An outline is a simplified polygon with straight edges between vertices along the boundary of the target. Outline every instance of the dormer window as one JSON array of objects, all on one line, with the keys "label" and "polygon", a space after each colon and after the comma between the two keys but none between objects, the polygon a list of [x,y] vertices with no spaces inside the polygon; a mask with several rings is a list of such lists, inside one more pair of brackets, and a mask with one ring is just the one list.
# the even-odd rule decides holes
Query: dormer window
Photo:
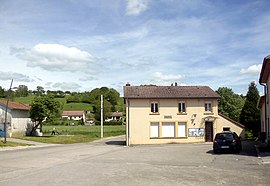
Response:
[{"label": "dormer window", "polygon": [[159,109],[158,106],[158,102],[151,102],[151,113],[158,113]]}]

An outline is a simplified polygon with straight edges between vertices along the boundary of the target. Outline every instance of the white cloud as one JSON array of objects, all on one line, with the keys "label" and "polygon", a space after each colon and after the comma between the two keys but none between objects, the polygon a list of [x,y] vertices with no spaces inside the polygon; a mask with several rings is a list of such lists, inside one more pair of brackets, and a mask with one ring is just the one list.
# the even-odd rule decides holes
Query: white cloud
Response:
[{"label": "white cloud", "polygon": [[[75,72],[73,71],[93,72],[97,69],[98,65],[96,63],[97,59],[87,52],[86,51],[82,51],[74,47],[67,47],[63,45],[57,44],[37,44],[33,48],[24,51],[20,48],[20,53],[17,53],[19,58],[28,61],[27,66],[32,67],[39,67],[42,69],[50,71],[68,71]],[[16,51],[13,47],[11,51],[14,55]]]},{"label": "white cloud", "polygon": [[148,1],[146,0],[126,0],[127,3],[126,8],[126,15],[138,15],[142,12],[146,10],[148,7]]},{"label": "white cloud", "polygon": [[0,71],[0,80],[4,81],[8,81],[12,79],[15,81],[24,82],[33,82],[34,80],[30,78],[30,77],[19,73],[9,72],[5,72],[1,71],[3,72]]},{"label": "white cloud", "polygon": [[181,75],[173,75],[171,74],[165,75],[160,72],[155,72],[154,77],[162,81],[170,82],[173,81],[173,82],[175,81],[179,81],[183,78],[182,77]]},{"label": "white cloud", "polygon": [[240,71],[241,74],[259,74],[261,70],[262,66],[261,64],[257,64],[259,65],[254,65],[250,66],[247,68],[246,69],[242,68]]},{"label": "white cloud", "polygon": [[80,81],[91,81],[98,80],[98,78],[90,76],[86,76],[88,77],[79,78]]},{"label": "white cloud", "polygon": [[55,83],[51,86],[54,88],[58,90],[73,91],[79,91],[79,90],[82,86],[76,83],[72,82],[62,82],[60,83]]}]

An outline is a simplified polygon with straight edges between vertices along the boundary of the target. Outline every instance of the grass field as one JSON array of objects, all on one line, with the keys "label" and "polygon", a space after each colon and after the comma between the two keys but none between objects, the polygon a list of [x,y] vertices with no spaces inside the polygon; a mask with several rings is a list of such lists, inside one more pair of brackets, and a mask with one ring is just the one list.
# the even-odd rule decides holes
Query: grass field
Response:
[{"label": "grass field", "polygon": [[90,111],[88,110],[92,111],[93,109],[92,105],[87,103],[68,103],[64,104],[63,110],[85,110]]},{"label": "grass field", "polygon": [[[80,103],[82,102],[76,103],[66,103],[66,99],[64,98],[55,98],[55,100],[60,102],[63,106],[63,110],[82,110],[93,111],[93,106],[91,104],[85,103]],[[17,97],[13,98],[13,100],[11,101],[19,102],[27,104],[31,104],[35,96],[33,95],[29,95],[31,96],[23,97]]]},{"label": "grass field", "polygon": [[30,146],[27,144],[13,142],[8,142],[8,140],[5,144],[3,141],[0,141],[0,148],[5,147],[9,147],[24,146]]},{"label": "grass field", "polygon": [[[29,137],[27,136],[23,137],[19,137],[17,138],[33,141],[47,143],[63,144],[76,143],[90,142],[100,138],[100,126],[43,126],[43,136],[41,137]],[[104,137],[116,136],[125,134],[125,126],[104,126]],[[55,127],[59,134],[55,135],[51,135],[51,130]]]},{"label": "grass field", "polygon": [[32,95],[29,95],[31,96],[23,97],[16,97],[11,100],[11,101],[20,102],[26,104],[30,104],[34,98],[36,96]]}]

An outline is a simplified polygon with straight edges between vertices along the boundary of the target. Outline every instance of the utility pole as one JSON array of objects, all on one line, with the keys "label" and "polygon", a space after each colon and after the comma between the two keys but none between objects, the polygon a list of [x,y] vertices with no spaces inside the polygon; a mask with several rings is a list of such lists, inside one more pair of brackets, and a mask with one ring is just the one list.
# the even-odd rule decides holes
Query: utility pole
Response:
[{"label": "utility pole", "polygon": [[7,94],[7,98],[5,112],[5,116],[4,131],[4,143],[6,143],[7,128],[7,113],[9,100],[9,96],[12,86],[13,82],[13,78],[10,85],[10,89],[9,87]]},{"label": "utility pole", "polygon": [[101,95],[101,138],[103,138],[103,95]]}]

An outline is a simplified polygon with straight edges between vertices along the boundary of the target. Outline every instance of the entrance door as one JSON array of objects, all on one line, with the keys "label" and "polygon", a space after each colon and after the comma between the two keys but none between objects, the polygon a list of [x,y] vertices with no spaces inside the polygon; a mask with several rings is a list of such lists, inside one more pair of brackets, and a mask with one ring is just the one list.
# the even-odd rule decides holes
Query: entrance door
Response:
[{"label": "entrance door", "polygon": [[205,141],[208,142],[212,142],[213,140],[213,123],[211,122],[205,122]]}]

